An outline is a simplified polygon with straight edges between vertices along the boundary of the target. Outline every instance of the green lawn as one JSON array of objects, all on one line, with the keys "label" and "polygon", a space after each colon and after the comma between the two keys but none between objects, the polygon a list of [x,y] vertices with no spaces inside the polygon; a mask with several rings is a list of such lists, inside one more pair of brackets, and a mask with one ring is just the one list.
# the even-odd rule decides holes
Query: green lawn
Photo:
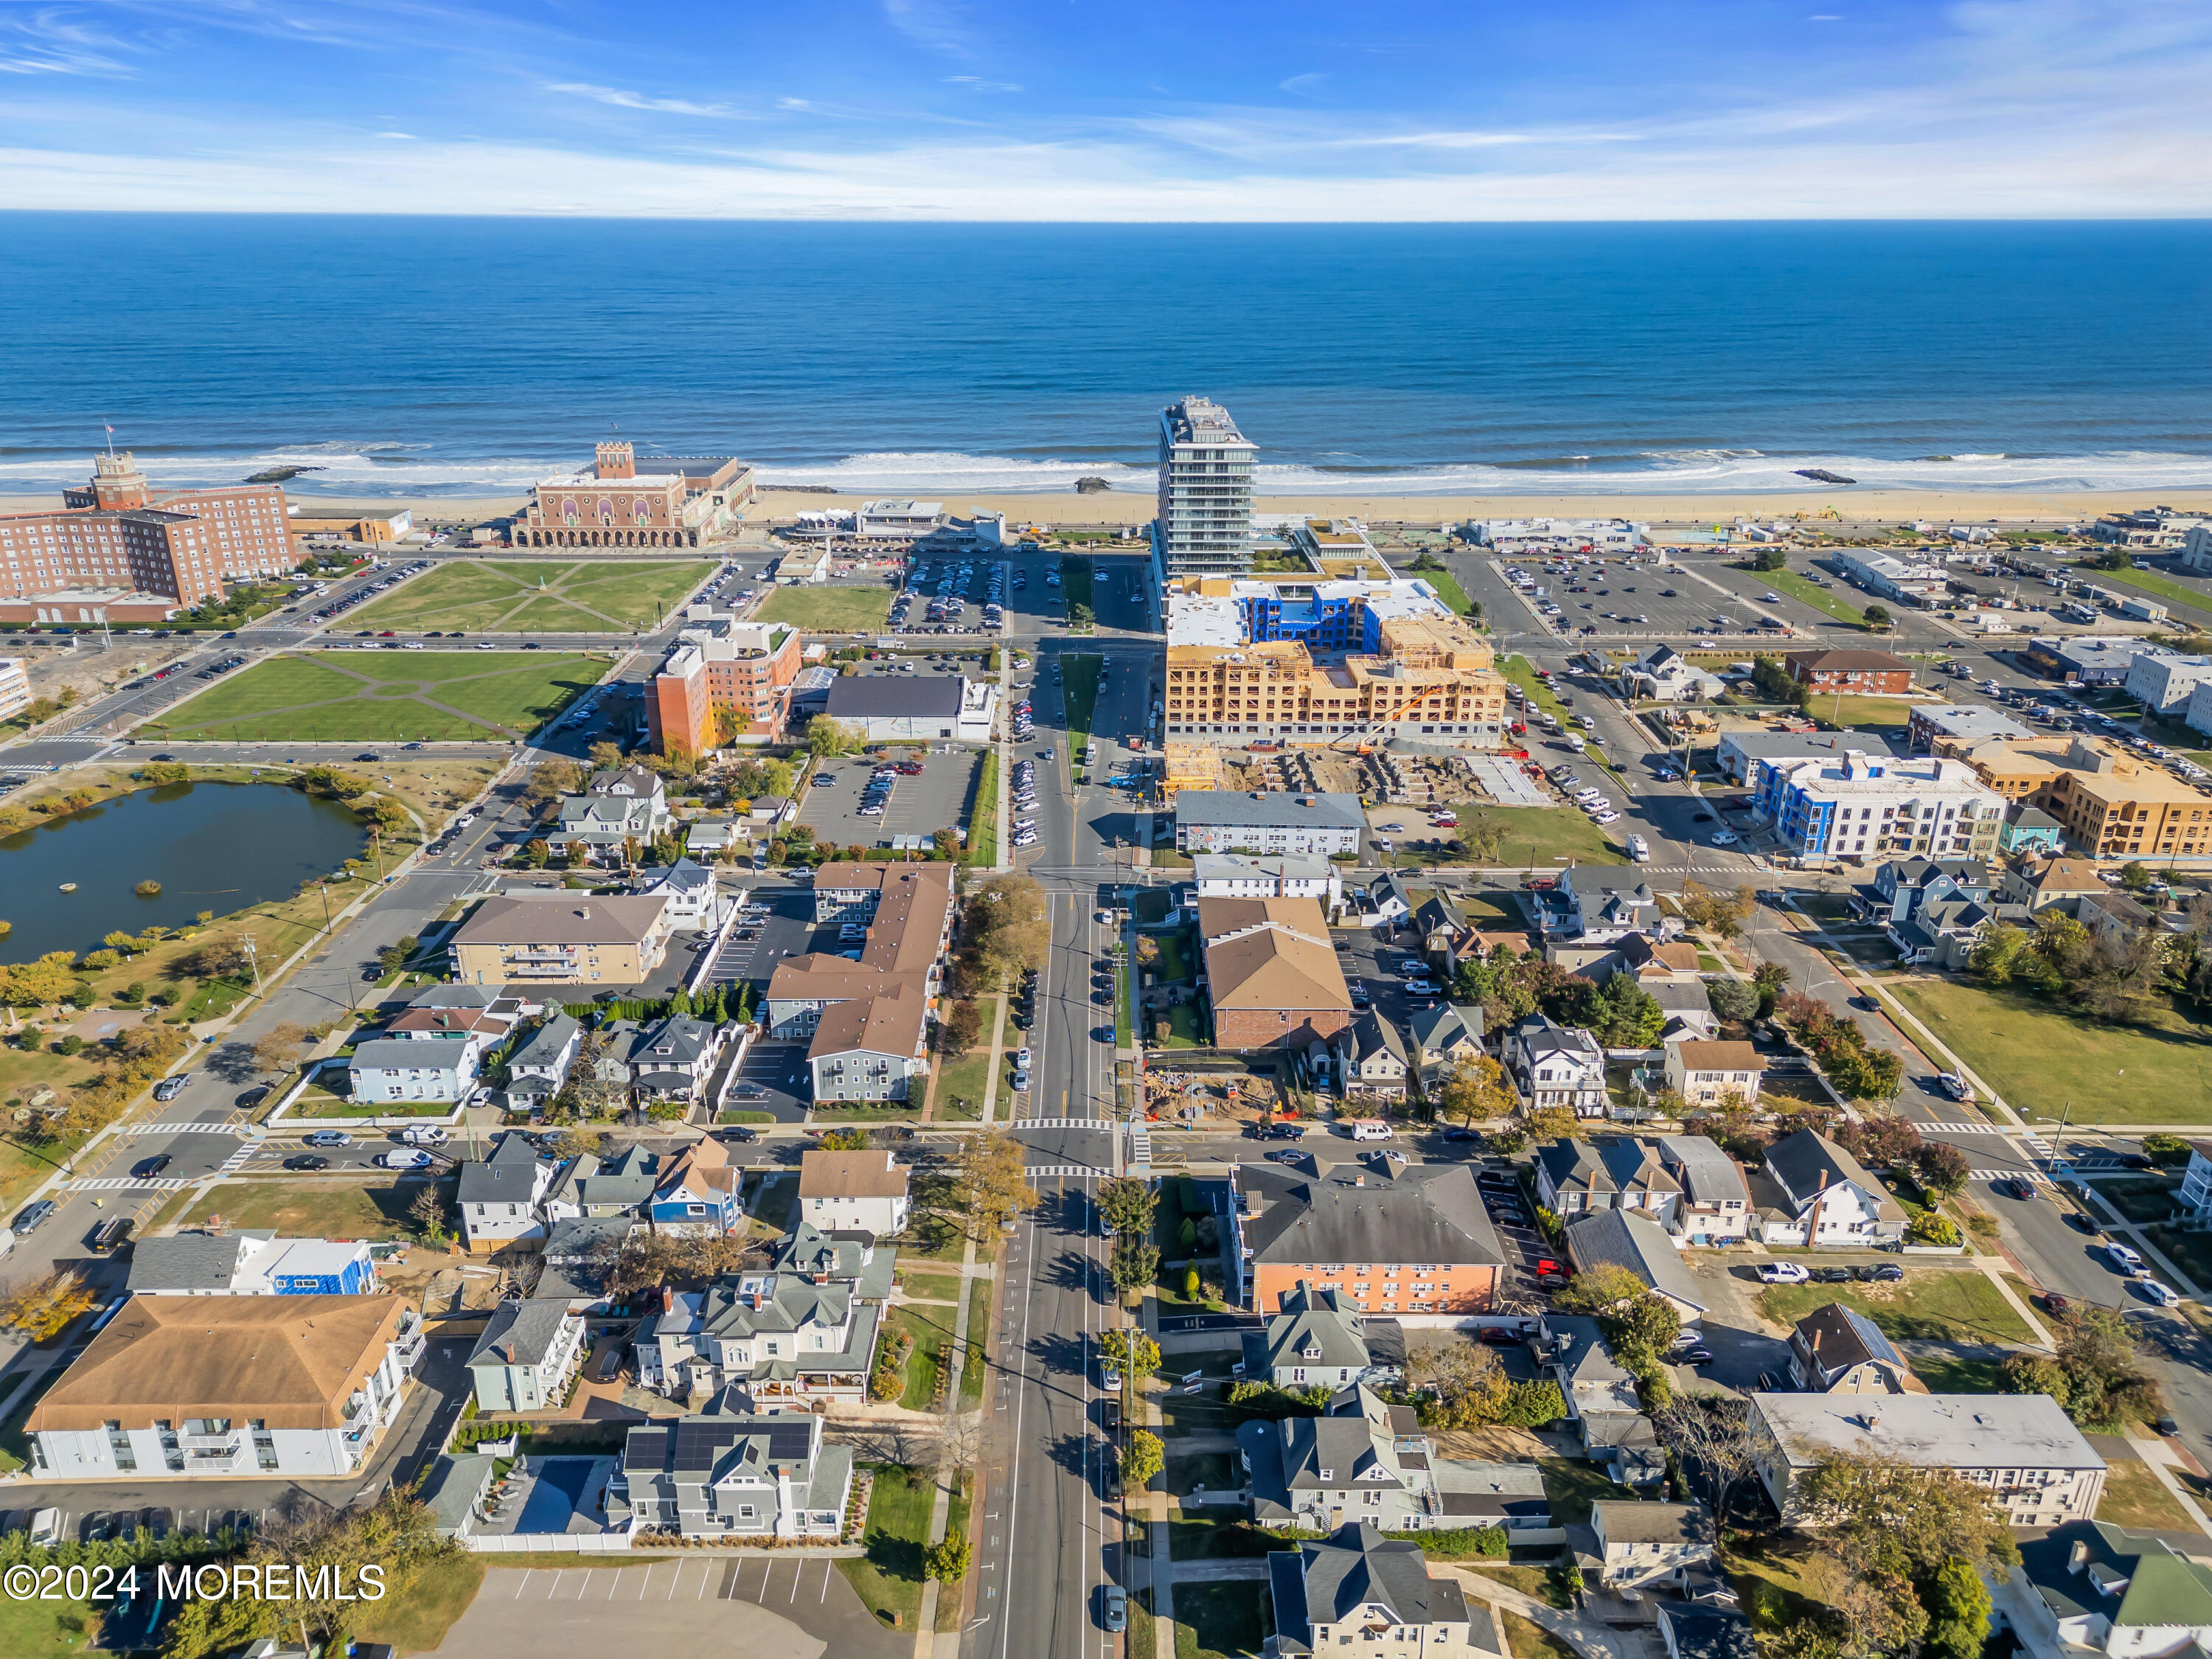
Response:
[{"label": "green lawn", "polygon": [[1433,586],[1438,599],[1457,615],[1467,617],[1474,612],[1474,605],[1455,578],[1444,570],[1425,570],[1405,573],[1413,578],[1428,582]]},{"label": "green lawn", "polygon": [[1496,1609],[1503,1635],[1516,1659],[1581,1659],[1577,1650],[1561,1638],[1539,1626],[1516,1612],[1502,1607]]},{"label": "green lawn", "polygon": [[1813,717],[1843,727],[1854,729],[1893,728],[1901,732],[1908,724],[1915,703],[1907,700],[1875,696],[1815,695],[1806,710]]},{"label": "green lawn", "polygon": [[386,1239],[412,1237],[414,1230],[404,1218],[422,1188],[422,1182],[363,1184],[317,1178],[224,1182],[210,1190],[182,1219],[186,1226],[197,1225],[218,1214],[230,1231],[270,1229],[282,1237]]},{"label": "green lawn", "polygon": [[314,658],[277,656],[216,683],[157,725],[171,740],[343,742],[434,740],[501,740],[526,734],[598,684],[610,659],[594,654],[553,653],[526,659],[458,652],[328,653]]},{"label": "green lawn", "polygon": [[354,1632],[356,1641],[390,1643],[402,1655],[430,1653],[441,1646],[450,1626],[466,1611],[482,1585],[487,1559],[462,1550],[429,1563],[400,1594],[369,1606]]},{"label": "green lawn", "polygon": [[999,858],[997,818],[999,788],[999,750],[992,746],[981,753],[968,817],[967,861],[971,867],[987,869],[995,866]]},{"label": "green lawn", "polygon": [[[963,1484],[956,1485],[948,1499],[945,1538],[950,1539],[969,1533],[972,1501],[973,1475],[969,1475]],[[948,1583],[940,1585],[935,1629],[941,1633],[960,1629],[963,1613],[963,1583]]]},{"label": "green lawn", "polygon": [[2197,1528],[2182,1505],[2151,1468],[2141,1462],[2108,1462],[2106,1487],[2095,1516],[2100,1522],[2132,1529],[2197,1532]]},{"label": "green lawn", "polygon": [[88,1601],[46,1601],[0,1596],[0,1651],[12,1659],[46,1659],[51,1656],[87,1653],[100,1618]]},{"label": "green lawn", "polygon": [[876,1476],[870,1499],[864,1539],[866,1553],[863,1558],[838,1559],[837,1565],[870,1611],[888,1626],[893,1611],[902,1615],[903,1628],[913,1631],[920,1610],[924,1581],[924,1552],[936,1486],[928,1472],[880,1464],[870,1466]]},{"label": "green lawn", "polygon": [[967,1334],[969,1350],[961,1371],[958,1407],[963,1410],[972,1409],[981,1402],[988,1370],[987,1350],[994,1279],[979,1278],[970,1280]]},{"label": "green lawn", "polygon": [[2118,573],[2082,568],[2082,579],[2100,585],[2110,584],[2125,586],[2152,594],[2203,616],[2212,616],[2212,602],[2201,592],[2175,582],[2160,573],[2138,568]]},{"label": "green lawn", "polygon": [[1168,1011],[1169,1033],[1162,1046],[1168,1048],[1193,1048],[1203,1046],[1204,1034],[1197,1007],[1194,1002],[1172,1006]]},{"label": "green lawn", "polygon": [[797,1194],[798,1182],[793,1172],[772,1172],[757,1189],[751,1201],[751,1215],[767,1231],[779,1236],[787,1229]]},{"label": "green lawn", "polygon": [[934,1302],[956,1303],[959,1297],[961,1281],[958,1275],[902,1268],[899,1277],[902,1291],[910,1299]]},{"label": "green lawn", "polygon": [[2023,1320],[1982,1273],[1967,1269],[1908,1269],[1905,1281],[1890,1284],[1768,1285],[1760,1290],[1758,1303],[1771,1322],[1790,1327],[1819,1306],[1838,1302],[1865,1314],[1889,1337],[1978,1344],[2030,1342],[2033,1337]]},{"label": "green lawn", "polygon": [[1499,867],[1533,868],[1540,874],[1571,859],[1584,864],[1622,864],[1627,861],[1624,845],[1609,838],[1626,823],[1601,827],[1578,809],[1569,807],[1513,808],[1480,806],[1462,811],[1462,830],[1469,830],[1484,823],[1495,823],[1504,830],[1496,865]]},{"label": "green lawn", "polygon": [[940,1346],[949,1341],[957,1323],[957,1310],[950,1305],[923,1307],[901,1306],[891,1309],[884,1322],[885,1331],[903,1330],[912,1336],[915,1343],[906,1360],[904,1391],[897,1403],[909,1410],[927,1410],[933,1403],[938,1367],[937,1354]]},{"label": "green lawn", "polygon": [[2169,1013],[2160,1028],[2108,1025],[2081,1018],[2024,994],[1962,981],[1917,979],[1884,981],[1888,990],[2025,1117],[2057,1121],[2070,1102],[2072,1123],[2197,1123],[2206,1119],[2208,1091],[2212,1089],[2212,1044],[2206,1030]]},{"label": "green lawn", "polygon": [[1072,765],[1079,762],[1090,731],[1103,661],[1103,658],[1089,654],[1064,654],[1059,658],[1062,671],[1064,699],[1067,719],[1069,755]]},{"label": "green lawn", "polygon": [[1785,570],[1753,573],[1770,584],[1771,591],[1793,597],[1838,620],[1856,628],[1864,628],[1863,612],[1838,597],[1834,590],[1819,587],[1797,573]]},{"label": "green lawn", "polygon": [[1234,1656],[1258,1653],[1264,1638],[1261,1603],[1268,1589],[1263,1581],[1179,1584],[1172,1593],[1176,1626],[1176,1659],[1231,1659]]},{"label": "green lawn", "polygon": [[357,612],[359,625],[381,629],[516,632],[616,632],[656,626],[717,567],[712,560],[685,559],[664,562],[562,560],[463,560],[445,562]]},{"label": "green lawn", "polygon": [[1936,1354],[1915,1352],[1906,1356],[1911,1368],[1932,1393],[2002,1393],[2002,1356],[1982,1353],[1948,1352]]},{"label": "green lawn", "polygon": [[[935,1119],[979,1120],[990,1069],[990,1035],[997,1013],[997,998],[983,1000],[981,1035],[976,1047],[951,1062],[940,1061],[940,1073],[936,1082],[933,1110]],[[1010,1024],[1006,1028],[1009,1037],[1018,1036]]]},{"label": "green lawn", "polygon": [[756,614],[757,620],[788,623],[805,629],[821,632],[872,632],[884,626],[892,597],[888,587],[779,586]]},{"label": "green lawn", "polygon": [[1588,1523],[1591,1504],[1597,1501],[1626,1501],[1638,1495],[1613,1482],[1602,1468],[1590,1462],[1563,1458],[1539,1459],[1539,1467],[1556,1524],[1577,1525]]}]

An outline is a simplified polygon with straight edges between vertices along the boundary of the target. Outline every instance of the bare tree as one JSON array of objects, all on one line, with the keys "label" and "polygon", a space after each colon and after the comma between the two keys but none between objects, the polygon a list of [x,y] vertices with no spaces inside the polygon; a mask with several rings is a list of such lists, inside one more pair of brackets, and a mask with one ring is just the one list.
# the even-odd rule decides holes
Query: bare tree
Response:
[{"label": "bare tree", "polygon": [[1678,1396],[1653,1413],[1653,1422],[1660,1443],[1683,1462],[1701,1472],[1710,1492],[1717,1527],[1726,1527],[1734,1498],[1744,1483],[1756,1476],[1759,1449],[1752,1425],[1748,1401],[1738,1397]]}]

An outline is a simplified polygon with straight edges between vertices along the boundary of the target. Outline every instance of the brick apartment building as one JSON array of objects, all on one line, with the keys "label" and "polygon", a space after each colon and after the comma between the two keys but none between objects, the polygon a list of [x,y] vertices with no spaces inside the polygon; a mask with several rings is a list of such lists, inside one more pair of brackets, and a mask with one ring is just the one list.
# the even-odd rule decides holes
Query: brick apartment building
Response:
[{"label": "brick apartment building", "polygon": [[285,575],[298,563],[281,486],[246,484],[195,489],[155,489],[126,452],[96,456],[94,477],[85,487],[65,490],[62,509],[0,514],[0,621],[138,623],[164,620],[181,609],[223,594],[226,582]]},{"label": "brick apartment building", "polygon": [[1484,1312],[1492,1308],[1506,1255],[1465,1164],[1385,1165],[1376,1168],[1332,1164],[1313,1177],[1276,1164],[1243,1165],[1237,1173],[1244,1207],[1235,1211],[1231,1242],[1242,1306],[1261,1314],[1279,1311],[1285,1294],[1335,1292],[1338,1307],[1358,1314],[1413,1316]]},{"label": "brick apartment building", "polygon": [[787,625],[744,623],[710,612],[686,623],[650,684],[646,704],[649,738],[655,752],[700,754],[721,744],[726,725],[731,738],[779,732],[788,712],[789,691],[802,666],[800,635]]},{"label": "brick apartment building", "polygon": [[599,442],[592,470],[540,481],[513,532],[516,546],[530,548],[696,548],[728,530],[754,493],[754,471],[734,457],[637,457],[628,441]]},{"label": "brick apartment building", "polygon": [[1909,694],[1913,685],[1913,669],[1911,664],[1887,653],[1869,651],[1842,649],[1786,653],[1784,659],[1785,669],[1797,684],[1814,692],[1891,696]]},{"label": "brick apartment building", "polygon": [[1319,902],[1309,897],[1255,899],[1200,898],[1199,920],[1218,1048],[1241,1049],[1285,1048],[1303,1050],[1316,1041],[1330,1043],[1353,1024],[1351,1000]]}]

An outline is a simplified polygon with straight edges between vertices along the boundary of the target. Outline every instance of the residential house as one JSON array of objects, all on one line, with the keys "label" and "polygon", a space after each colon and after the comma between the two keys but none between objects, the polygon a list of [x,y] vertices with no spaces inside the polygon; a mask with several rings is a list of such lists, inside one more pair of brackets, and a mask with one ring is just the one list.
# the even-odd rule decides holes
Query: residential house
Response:
[{"label": "residential house", "polygon": [[1893,1343],[1867,1316],[1842,1304],[1827,1304],[1796,1322],[1790,1341],[1790,1373],[1800,1389],[1813,1392],[1858,1395],[1927,1394],[1928,1390]]},{"label": "residential house", "polygon": [[669,829],[672,820],[660,778],[640,767],[595,773],[585,793],[562,797],[556,822],[545,835],[549,850],[556,855],[581,857],[597,864],[618,866],[629,861]]},{"label": "residential house", "polygon": [[1314,899],[1200,899],[1196,908],[1218,1046],[1244,1050],[1284,1048],[1303,1052],[1316,1042],[1329,1042],[1354,1024],[1349,993],[1320,907]]},{"label": "residential house", "polygon": [[483,1049],[477,1038],[473,1036],[459,1040],[418,1041],[403,1037],[379,1038],[360,1042],[345,1064],[351,1098],[358,1104],[383,1102],[435,1103],[464,1101],[476,1085]]},{"label": "residential house", "polygon": [[1597,1540],[1599,1585],[1609,1590],[1680,1587],[1696,1567],[1710,1565],[1717,1559],[1715,1532],[1711,1515],[1701,1504],[1599,1500],[1592,1503],[1589,1525]]},{"label": "residential house", "polygon": [[1844,694],[1893,696],[1908,696],[1912,689],[1914,670],[1911,664],[1888,653],[1855,649],[1826,649],[1785,653],[1783,665],[1800,687],[1816,694]]},{"label": "residential house", "polygon": [[1358,906],[1358,920],[1359,926],[1370,927],[1394,925],[1412,913],[1413,907],[1411,894],[1403,878],[1395,872],[1388,872],[1374,878],[1364,887],[1352,890]]},{"label": "residential house", "polygon": [[1389,1404],[1364,1384],[1353,1383],[1338,1393],[1322,1415],[1248,1420],[1236,1431],[1240,1465],[1249,1477],[1255,1522],[1264,1527],[1297,1527],[1326,1531],[1352,1521],[1367,1522],[1392,1533],[1485,1525],[1548,1529],[1552,1519],[1540,1472],[1534,1464],[1478,1463],[1438,1456],[1411,1406]]},{"label": "residential house", "polygon": [[1711,1007],[1709,991],[1702,980],[1674,981],[1670,979],[1640,986],[1660,1006],[1663,1018],[1662,1044],[1671,1044],[1688,1040],[1710,1040],[1716,1036],[1720,1024]]},{"label": "residential house", "polygon": [[279,1237],[268,1231],[215,1233],[197,1230],[168,1236],[140,1237],[132,1247],[125,1290],[126,1296],[244,1296],[372,1295],[382,1289],[368,1244],[363,1241]]},{"label": "residential house", "polygon": [[2069,902],[2109,890],[2098,875],[2096,864],[2089,860],[2055,856],[2026,860],[2005,871],[1997,890],[2002,902],[2025,906],[2032,915],[2058,905],[2070,907]]},{"label": "residential house", "polygon": [[1667,939],[1680,931],[1680,919],[1662,911],[1650,886],[1641,883],[1632,889],[1599,886],[1585,897],[1574,883],[1575,870],[1571,866],[1560,876],[1559,890],[1569,896],[1573,920],[1571,936],[1581,945],[1614,944],[1634,933],[1650,939]]},{"label": "residential house", "polygon": [[1261,857],[1231,854],[1200,854],[1194,858],[1194,884],[1197,896],[1241,898],[1307,897],[1315,899],[1333,914],[1343,902],[1341,878],[1337,866],[1322,855],[1284,854]]},{"label": "residential house", "polygon": [[632,1532],[659,1531],[708,1539],[759,1537],[834,1541],[839,1537],[852,1492],[853,1454],[850,1448],[826,1441],[824,1419],[811,1413],[752,1414],[734,1407],[725,1398],[710,1412],[629,1431],[619,1475],[609,1492],[610,1520]]},{"label": "residential house", "polygon": [[575,1200],[580,1216],[585,1218],[644,1218],[653,1198],[660,1170],[660,1155],[635,1143],[580,1178],[575,1187]]},{"label": "residential house", "polygon": [[384,1035],[389,1037],[416,1040],[466,1040],[474,1042],[482,1048],[496,1048],[517,1023],[515,1017],[487,1008],[410,1007],[386,1023]]},{"label": "residential house", "polygon": [[1454,959],[1458,942],[1470,931],[1466,917],[1458,904],[1447,894],[1437,890],[1417,907],[1409,921],[1402,925],[1413,934],[1417,951],[1434,966],[1448,963]]},{"label": "residential house", "polygon": [[1403,1096],[1410,1066],[1404,1042],[1395,1024],[1370,1009],[1359,1013],[1348,1030],[1338,1035],[1335,1049],[1339,1072],[1345,1087],[1389,1096]]},{"label": "residential house", "polygon": [[1691,1105],[1711,1106],[1732,1095],[1748,1105],[1758,1101],[1766,1063],[1753,1044],[1747,1041],[1687,1039],[1665,1045],[1663,1072],[1667,1085]]},{"label": "residential house", "polygon": [[878,1306],[890,1300],[896,1289],[896,1248],[878,1243],[866,1231],[825,1231],[801,1219],[770,1247],[769,1266],[776,1273],[800,1276],[817,1283],[848,1283],[857,1301]]},{"label": "residential house", "polygon": [[907,1101],[926,1091],[930,1066],[927,1047],[928,999],[925,992],[910,986],[893,986],[874,995],[839,1000],[823,1008],[808,1043],[807,1060],[812,1097],[817,1103]]},{"label": "residential house", "polygon": [[582,1029],[576,1018],[564,1012],[551,1016],[527,1035],[507,1058],[507,1092],[511,1096],[547,1100],[560,1092],[581,1045]]},{"label": "residential house", "polygon": [[1683,1602],[1663,1601],[1656,1605],[1656,1621],[1667,1659],[1758,1659],[1759,1652],[1749,1619],[1737,1608],[1696,1601]]},{"label": "residential house", "polygon": [[1880,1395],[1754,1392],[1749,1398],[1760,1479],[1786,1524],[1807,1523],[1797,1494],[1798,1483],[1826,1456],[1838,1452],[1866,1453],[1919,1468],[1945,1469],[1987,1492],[2014,1527],[2057,1527],[2093,1517],[2105,1490],[2106,1464],[2048,1395],[1932,1394]]},{"label": "residential house", "polygon": [[2191,1139],[2190,1157],[2178,1195],[2179,1209],[2195,1226],[2212,1225],[2212,1140]]},{"label": "residential house", "polygon": [[641,872],[635,886],[641,894],[665,896],[668,902],[667,917],[672,927],[708,933],[718,927],[726,911],[714,872],[687,856],[669,866]]},{"label": "residential house", "polygon": [[666,895],[606,896],[556,890],[532,896],[495,896],[483,900],[452,937],[450,951],[457,976],[477,985],[521,982],[541,984],[637,985],[650,977],[665,958],[672,927]]},{"label": "residential house", "polygon": [[1660,1143],[1603,1134],[1586,1139],[1565,1136],[1540,1149],[1534,1160],[1537,1196],[1543,1206],[1567,1223],[1596,1211],[1618,1208],[1644,1212],[1664,1226],[1671,1223],[1682,1199],[1682,1186],[1662,1159]]},{"label": "residential house", "polygon": [[2117,955],[2131,950],[2141,939],[2150,938],[2156,941],[2155,948],[2162,957],[2169,946],[2171,936],[2163,934],[2158,914],[2125,893],[2110,889],[2081,897],[2074,914],[2099,946]]},{"label": "residential house", "polygon": [[1431,1577],[1421,1549],[1410,1541],[1386,1540],[1376,1527],[1363,1522],[1344,1526],[1328,1540],[1309,1541],[1267,1557],[1273,1631],[1263,1649],[1267,1659],[1295,1659],[1335,1650],[1357,1640],[1363,1658],[1410,1659],[1466,1652],[1499,1652],[1504,1647],[1484,1607],[1470,1607],[1456,1582]]},{"label": "residential house", "polygon": [[1462,1058],[1484,1054],[1484,1013],[1480,1006],[1440,1003],[1434,1007],[1413,1012],[1408,1020],[1419,1073],[1425,1089],[1431,1089],[1451,1073]]},{"label": "residential house", "polygon": [[859,1297],[854,1281],[770,1269],[749,1271],[671,1297],[669,1308],[641,1327],[636,1340],[641,1385],[678,1397],[727,1387],[737,1400],[753,1408],[817,1410],[831,1404],[863,1404],[883,1314],[882,1304]]},{"label": "residential house", "polygon": [[1601,1265],[1616,1266],[1631,1273],[1650,1291],[1674,1306],[1685,1328],[1694,1328],[1710,1309],[1711,1295],[1687,1269],[1666,1228],[1647,1216],[1617,1208],[1593,1212],[1567,1227],[1564,1237],[1566,1253],[1579,1272],[1586,1273]]},{"label": "residential house", "polygon": [[457,1200],[465,1244],[471,1254],[493,1251],[522,1241],[541,1238],[547,1229],[538,1208],[556,1171],[553,1161],[543,1158],[524,1133],[511,1132],[501,1137],[486,1158],[464,1161],[459,1167]]},{"label": "residential house", "polygon": [[1662,1164],[1680,1185],[1683,1196],[1664,1224],[1672,1236],[1691,1246],[1717,1246],[1749,1237],[1753,1208],[1743,1170],[1730,1155],[1706,1136],[1664,1136],[1658,1141]]},{"label": "residential house", "polygon": [[910,1218],[909,1171],[890,1150],[808,1151],[802,1153],[798,1194],[799,1217],[806,1224],[826,1233],[854,1231],[880,1240],[903,1232]]},{"label": "residential house", "polygon": [[1991,865],[1981,859],[1915,857],[1885,861],[1877,869],[1871,888],[1875,905],[1855,898],[1855,908],[1863,908],[1892,926],[1911,919],[1922,904],[1945,900],[1990,902],[1993,884]]},{"label": "residential house", "polygon": [[1639,932],[1626,934],[1613,942],[1613,951],[1587,970],[1589,976],[1601,982],[1620,971],[1632,974],[1640,988],[1656,993],[1660,985],[1703,984],[1697,945],[1688,939],[1656,939]]},{"label": "residential house", "polygon": [[1571,1417],[1583,1424],[1585,1441],[1594,1446],[1609,1446],[1640,1418],[1641,1406],[1633,1376],[1613,1359],[1599,1321],[1594,1317],[1547,1312],[1542,1315],[1534,1346],[1537,1363],[1559,1386]]},{"label": "residential house", "polygon": [[693,819],[686,825],[684,848],[689,857],[702,860],[720,858],[741,851],[750,841],[749,825],[740,824],[735,817],[714,817]]},{"label": "residential house", "polygon": [[504,1300],[497,1305],[466,1361],[478,1410],[483,1413],[554,1411],[564,1405],[570,1383],[578,1376],[588,1348],[583,1319],[571,1310],[567,1297]]},{"label": "residential house", "polygon": [[597,1316],[611,1313],[617,1302],[611,1289],[613,1270],[632,1236],[639,1231],[640,1224],[629,1215],[599,1218],[564,1218],[553,1220],[539,1258],[540,1273],[530,1293],[534,1298],[559,1300],[574,1314]]},{"label": "residential house", "polygon": [[1564,1106],[1583,1118],[1604,1117],[1611,1103],[1606,1080],[1604,1051],[1589,1030],[1565,1027],[1540,1013],[1526,1017],[1505,1036],[1501,1059],[1530,1110]]},{"label": "residential house", "polygon": [[1632,700],[1648,700],[1672,702],[1712,699],[1725,691],[1725,684],[1717,677],[1695,667],[1668,645],[1660,644],[1650,647],[1637,660],[1620,668],[1618,677],[1622,695]]},{"label": "residential house", "polygon": [[24,1424],[34,1480],[67,1481],[121,1476],[143,1480],[196,1476],[308,1479],[358,1474],[399,1413],[404,1387],[424,1349],[421,1316],[406,1297],[363,1295],[133,1297],[35,1403]]},{"label": "residential house", "polygon": [[1781,1195],[1780,1215],[1761,1220],[1764,1242],[1862,1248],[1901,1237],[1906,1218],[1899,1204],[1850,1152],[1808,1128],[1786,1137],[1769,1149],[1764,1167]]},{"label": "residential house", "polygon": [[2009,1598],[2030,1652],[2107,1655],[2112,1659],[2149,1659],[2212,1651],[2212,1568],[2163,1536],[2085,1518],[2068,1522],[2039,1537],[2021,1540],[2018,1574],[2030,1593]]},{"label": "residential house", "polygon": [[1999,851],[2008,857],[2016,855],[2025,860],[2058,855],[2062,848],[2063,828],[2058,820],[2033,805],[2015,802],[2008,808],[1998,836]]},{"label": "residential house", "polygon": [[686,1016],[669,1015],[631,1038],[625,1056],[631,1088],[640,1096],[659,1100],[693,1101],[700,1098],[732,1028]]},{"label": "residential house", "polygon": [[1231,1249],[1242,1305],[1253,1311],[1274,1312],[1291,1292],[1337,1291],[1357,1311],[1410,1316],[1476,1314],[1492,1308],[1506,1256],[1465,1164],[1407,1164],[1373,1169],[1334,1165],[1310,1177],[1276,1164],[1240,1166],[1237,1178],[1243,1202],[1230,1212]]},{"label": "residential house", "polygon": [[1397,1368],[1377,1364],[1364,1331],[1364,1321],[1338,1291],[1306,1292],[1296,1290],[1285,1297],[1279,1311],[1268,1317],[1264,1329],[1242,1333],[1243,1376],[1246,1380],[1269,1382],[1283,1389],[1325,1386],[1341,1388],[1358,1382],[1376,1382],[1382,1372]]},{"label": "residential house", "polygon": [[725,1143],[712,1138],[691,1142],[665,1164],[657,1178],[647,1212],[656,1233],[682,1236],[720,1237],[743,1228],[744,1218],[740,1198],[743,1169],[730,1165]]}]

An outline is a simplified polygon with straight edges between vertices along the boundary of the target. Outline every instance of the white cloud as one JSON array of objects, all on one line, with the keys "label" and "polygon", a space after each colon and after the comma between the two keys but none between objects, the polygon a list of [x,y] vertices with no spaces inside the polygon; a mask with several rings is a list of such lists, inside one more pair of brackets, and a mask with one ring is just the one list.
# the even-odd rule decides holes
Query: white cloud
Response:
[{"label": "white cloud", "polygon": [[1278,83],[1278,90],[1301,96],[1310,93],[1329,76],[1324,72],[1309,72],[1291,76]]},{"label": "white cloud", "polygon": [[625,109],[702,118],[746,119],[756,118],[750,112],[723,104],[703,104],[680,99],[651,97],[625,89],[585,83],[562,82],[546,84],[543,89],[550,93],[581,97]]},{"label": "white cloud", "polygon": [[118,78],[134,72],[125,56],[131,49],[116,38],[86,27],[62,8],[14,9],[0,19],[0,73],[23,76],[70,76]]}]

